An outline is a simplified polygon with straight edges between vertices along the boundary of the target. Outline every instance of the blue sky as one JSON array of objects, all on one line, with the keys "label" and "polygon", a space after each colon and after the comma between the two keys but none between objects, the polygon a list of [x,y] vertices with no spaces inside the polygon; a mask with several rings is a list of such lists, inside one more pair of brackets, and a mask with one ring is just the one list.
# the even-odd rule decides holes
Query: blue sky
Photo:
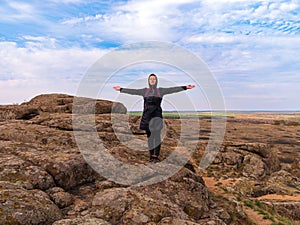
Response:
[{"label": "blue sky", "polygon": [[[300,110],[300,103],[298,99],[300,88],[300,0],[204,0],[200,1],[190,0],[140,0],[136,1],[52,0],[39,1],[35,0],[19,1],[0,0],[0,104],[22,103],[41,93],[60,93],[75,94],[82,78],[88,69],[102,56],[114,49],[125,44],[151,40],[173,43],[189,50],[205,62],[219,84],[228,110]],[[116,79],[111,79],[111,86],[116,85],[127,86],[135,80],[145,78],[150,70],[147,66],[139,72],[135,67],[131,77],[129,69]],[[173,80],[174,84],[183,85],[190,83],[182,74],[171,69],[167,71],[163,69],[159,75],[167,81]],[[199,110],[208,108],[199,99],[201,87],[189,91],[189,96],[196,104]],[[102,97],[116,99],[116,93],[108,89]],[[171,98],[167,101],[172,102]]]}]

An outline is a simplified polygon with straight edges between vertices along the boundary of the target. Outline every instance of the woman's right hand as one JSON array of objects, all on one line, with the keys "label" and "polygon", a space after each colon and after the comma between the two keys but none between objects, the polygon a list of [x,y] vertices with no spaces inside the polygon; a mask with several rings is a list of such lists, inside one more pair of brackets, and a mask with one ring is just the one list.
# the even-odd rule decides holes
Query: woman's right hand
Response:
[{"label": "woman's right hand", "polygon": [[186,88],[189,89],[195,88],[195,85],[187,85]]},{"label": "woman's right hand", "polygon": [[113,87],[116,91],[120,91],[121,89],[121,87],[119,86],[115,86]]}]

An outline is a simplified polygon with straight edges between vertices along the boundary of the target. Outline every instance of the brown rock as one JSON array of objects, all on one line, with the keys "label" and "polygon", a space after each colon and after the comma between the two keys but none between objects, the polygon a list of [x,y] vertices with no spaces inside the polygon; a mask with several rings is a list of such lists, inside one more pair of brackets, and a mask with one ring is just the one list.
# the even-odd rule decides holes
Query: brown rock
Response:
[{"label": "brown rock", "polygon": [[28,102],[22,104],[22,106],[26,106],[37,109],[41,112],[56,113],[71,113],[72,111],[73,96],[68,95],[64,94],[43,94],[35,97]]},{"label": "brown rock", "polygon": [[[110,112],[126,112],[123,105],[102,100],[94,100],[76,97],[78,113],[88,113],[77,117],[79,124],[74,130],[72,112],[74,97],[67,95],[54,94],[38,96],[29,102],[18,106],[0,106],[0,190],[1,218],[18,220],[28,224],[50,224],[55,220],[66,219],[56,222],[60,224],[198,224],[245,224],[246,217],[239,202],[209,194],[199,172],[193,164],[189,163],[169,179],[151,185],[142,187],[121,185],[105,179],[92,170],[83,157],[77,146],[73,131],[76,130],[85,132],[89,138],[90,128],[86,122],[86,118],[92,119],[95,124],[92,131],[97,132],[108,153],[126,164],[148,166],[147,138],[144,131],[139,130],[140,116],[117,115]],[[269,122],[265,127],[263,123],[251,124],[251,120],[247,119],[247,127],[244,119],[229,121],[228,128],[225,138],[232,142],[225,141],[213,165],[209,168],[209,174],[216,177],[239,178],[233,185],[235,191],[228,191],[227,195],[238,193],[243,197],[266,194],[268,189],[276,193],[291,194],[299,192],[299,181],[296,175],[299,170],[298,156],[295,150],[298,127],[285,126],[275,127]],[[195,158],[190,160],[199,163],[211,134],[211,118],[201,118],[200,138],[197,126],[191,126],[194,135],[183,134],[182,141],[185,148],[190,149],[196,148]],[[178,147],[182,121],[174,119],[166,119],[166,129],[160,158],[165,159]],[[180,158],[180,154],[158,171],[162,177]],[[285,213],[283,208],[297,213],[298,204],[278,207],[278,212]],[[112,169],[110,162],[100,161],[101,165]],[[183,122],[195,125],[196,121],[185,118]],[[135,171],[133,175],[124,173],[125,177],[138,175],[140,171]],[[150,169],[158,168],[161,164],[151,164]],[[144,179],[154,178],[146,175],[143,179],[137,178],[137,183]],[[278,156],[282,162],[285,158],[285,166],[281,167]],[[113,116],[118,118],[118,122],[112,121]],[[287,154],[293,154],[293,157],[284,158]],[[6,203],[13,211],[7,211]],[[283,134],[289,138],[284,140]],[[83,139],[89,144],[89,139]],[[27,209],[24,215],[23,207]],[[40,213],[35,212],[38,207]],[[46,190],[48,195],[41,191]],[[230,190],[228,186],[225,190]]]},{"label": "brown rock", "polygon": [[229,168],[233,166],[237,169],[241,169],[243,176],[250,177],[256,179],[262,179],[274,172],[280,170],[280,163],[275,149],[272,149],[270,145],[257,143],[250,143],[246,144],[240,143],[236,143],[224,142],[223,147],[214,160],[213,164],[220,165],[229,166]]},{"label": "brown rock", "polygon": [[12,105],[8,106],[0,106],[0,120],[10,120],[17,119],[28,120],[38,115],[39,115],[39,113],[38,109],[34,108],[24,105]]},{"label": "brown rock", "polygon": [[73,196],[67,192],[65,192],[62,188],[56,187],[53,188],[46,191],[49,195],[52,201],[60,208],[64,208],[70,206],[74,201]]},{"label": "brown rock", "polygon": [[0,189],[0,216],[2,224],[22,224],[26,225],[39,224],[52,224],[53,222],[62,218],[62,214],[58,207],[50,200],[47,194],[39,190],[31,190],[29,191],[16,186],[12,189],[7,187],[12,186],[7,184]]},{"label": "brown rock", "polygon": [[37,188],[43,190],[47,190],[55,185],[54,181],[51,175],[49,175],[46,171],[39,167],[30,165],[30,163],[24,160],[17,156],[10,154],[0,153],[0,178],[2,181],[6,181],[19,184],[23,187],[27,189],[32,189]]},{"label": "brown rock", "polygon": [[52,195],[51,196],[52,201],[60,208],[64,208],[71,205],[73,202],[73,200],[72,195],[66,192],[60,192],[56,193]]},{"label": "brown rock", "polygon": [[244,162],[243,175],[247,177],[250,177],[256,179],[261,179],[265,177],[266,173],[266,167],[264,163],[259,157],[255,156],[254,156],[249,155],[245,156]]},{"label": "brown rock", "polygon": [[242,163],[243,163],[244,157],[242,154],[240,154],[233,152],[227,152],[229,153],[224,153],[222,157],[223,157],[223,159],[224,163],[228,165],[232,165],[233,167],[233,165],[237,166],[237,168],[241,167]]},{"label": "brown rock", "polygon": [[288,172],[284,170],[280,170],[280,171],[273,173],[270,177],[265,183],[264,187],[262,187],[260,192],[262,193],[262,194],[258,196],[262,196],[264,194],[274,194],[289,195],[293,195],[293,193],[295,193],[299,192],[300,183],[300,179]]},{"label": "brown rock", "polygon": [[157,223],[165,217],[172,217],[184,220],[198,220],[208,216],[210,208],[209,207],[210,203],[208,192],[201,177],[187,169],[183,169],[171,178],[160,183],[144,187],[117,188],[104,190],[97,193],[93,200],[93,211],[95,216],[108,221],[113,224],[145,224],[151,222]]},{"label": "brown rock", "polygon": [[182,225],[180,224],[185,225],[200,225],[200,223],[196,223],[191,221],[179,219],[178,218],[166,217],[167,218],[163,218],[158,224],[159,225]]},{"label": "brown rock", "polygon": [[44,190],[46,190],[50,188],[55,186],[55,184],[52,176],[47,172],[41,168],[36,166],[29,166],[24,170],[26,177],[27,175],[29,179],[34,188]]},{"label": "brown rock", "polygon": [[300,202],[298,201],[287,201],[281,200],[283,201],[273,202],[267,202],[268,205],[271,205],[274,210],[279,214],[292,220],[299,221],[300,219]]},{"label": "brown rock", "polygon": [[131,201],[133,201],[135,196],[134,195],[129,189],[123,188],[118,188],[116,189],[111,189],[105,190],[102,192],[97,193],[97,194],[94,198],[92,204],[94,208],[95,212],[96,213],[94,213],[97,218],[100,218],[110,222],[113,224],[117,224],[120,222],[123,215],[127,209],[130,205]]},{"label": "brown rock", "polygon": [[[0,106],[0,120],[9,120],[16,119],[29,120],[43,113],[72,113],[73,107],[74,96],[63,94],[44,94],[35,97],[31,100],[20,105]],[[123,104],[106,100],[99,100],[87,98],[80,97],[76,97],[75,100],[75,109],[76,113],[89,114],[119,113],[124,114],[128,111]]]},{"label": "brown rock", "polygon": [[109,225],[111,224],[101,219],[88,217],[82,217],[84,218],[67,219],[62,220],[54,222],[52,225]]},{"label": "brown rock", "polygon": [[109,100],[98,100],[87,98],[80,97],[76,97],[74,103],[75,104],[73,109],[75,113],[82,114],[98,114],[117,113],[123,114],[127,113],[127,110],[125,106],[121,103],[108,101]]},{"label": "brown rock", "polygon": [[80,155],[68,155],[68,158],[58,158],[54,160],[49,162],[45,165],[45,169],[52,175],[57,185],[61,187],[66,190],[68,190],[81,184],[94,181],[97,176],[96,172],[90,167]]}]

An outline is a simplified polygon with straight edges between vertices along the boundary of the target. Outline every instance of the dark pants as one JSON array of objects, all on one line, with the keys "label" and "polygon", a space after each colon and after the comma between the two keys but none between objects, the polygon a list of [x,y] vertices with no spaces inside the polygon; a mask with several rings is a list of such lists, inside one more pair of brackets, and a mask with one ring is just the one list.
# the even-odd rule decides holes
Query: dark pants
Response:
[{"label": "dark pants", "polygon": [[161,138],[160,136],[161,130],[151,131],[148,128],[146,131],[148,140],[148,144],[150,156],[151,159],[153,155],[158,156],[159,156],[160,152],[161,142]]}]

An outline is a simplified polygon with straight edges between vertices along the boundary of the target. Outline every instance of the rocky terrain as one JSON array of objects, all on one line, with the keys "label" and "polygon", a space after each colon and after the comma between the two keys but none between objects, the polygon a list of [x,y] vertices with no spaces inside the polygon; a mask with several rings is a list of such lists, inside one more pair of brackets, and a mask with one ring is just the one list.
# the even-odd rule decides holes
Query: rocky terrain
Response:
[{"label": "rocky terrain", "polygon": [[[231,224],[300,224],[300,114],[231,114],[227,116],[225,136],[217,155],[210,166],[204,170],[200,170],[198,166],[205,152],[212,133],[212,118],[208,116],[178,119],[166,118],[161,159],[167,159],[176,152],[175,158],[193,149],[192,156],[177,172],[159,182],[150,182],[157,175],[163,177],[167,171],[176,166],[176,160],[165,160],[157,164],[149,163],[146,142],[146,135],[138,129],[140,116],[128,116],[126,108],[120,103],[115,103],[103,100],[91,101],[77,98],[77,105],[73,107],[73,97],[63,94],[39,95],[30,101],[20,105],[0,106],[0,224],[51,224],[55,225],[96,224],[188,224],[222,225]],[[72,110],[77,106],[77,112],[93,115],[94,129],[106,152],[125,164],[139,168],[145,168],[153,174],[142,179],[149,181],[148,185],[143,185],[137,181],[134,185],[126,184],[126,180],[132,178],[125,176],[123,184],[110,179],[105,174],[97,173],[94,166],[88,163],[91,156],[96,157],[98,152],[86,154],[85,149],[78,147],[78,140],[74,135],[74,131],[79,131],[85,134],[91,133],[83,119],[74,127]],[[193,124],[190,129],[195,131],[181,140],[181,124]],[[103,166],[113,169],[111,162],[101,158],[94,161]]]}]

